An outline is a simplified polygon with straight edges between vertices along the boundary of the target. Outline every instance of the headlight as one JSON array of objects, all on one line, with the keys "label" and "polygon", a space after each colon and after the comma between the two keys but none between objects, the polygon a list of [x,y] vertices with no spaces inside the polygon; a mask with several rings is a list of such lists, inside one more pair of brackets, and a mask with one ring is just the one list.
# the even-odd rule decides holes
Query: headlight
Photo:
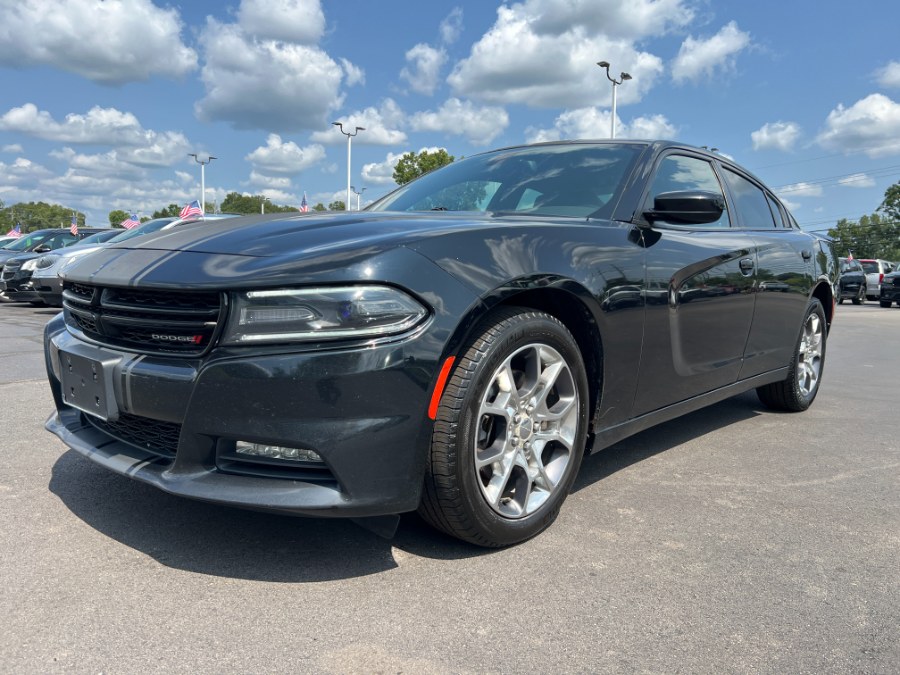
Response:
[{"label": "headlight", "polygon": [[402,333],[419,323],[428,313],[427,309],[404,292],[387,286],[362,285],[357,286],[249,291],[235,294],[223,338],[223,343],[244,344],[374,337]]},{"label": "headlight", "polygon": [[55,264],[59,259],[59,255],[45,255],[37,259],[35,270],[36,269],[40,270],[49,268]]},{"label": "headlight", "polygon": [[37,258],[33,258],[26,261],[22,264],[20,269],[23,271],[32,271],[36,268],[38,260]]}]

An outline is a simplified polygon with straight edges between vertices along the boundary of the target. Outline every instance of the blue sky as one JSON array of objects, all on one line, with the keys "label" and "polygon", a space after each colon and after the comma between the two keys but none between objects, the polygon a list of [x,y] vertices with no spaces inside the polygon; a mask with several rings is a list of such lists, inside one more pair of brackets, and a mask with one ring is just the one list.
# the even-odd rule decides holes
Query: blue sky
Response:
[{"label": "blue sky", "polygon": [[676,0],[525,0],[517,3],[378,0],[237,0],[233,2],[136,0],[0,0],[0,199],[5,205],[41,200],[85,211],[89,225],[104,225],[112,208],[148,214],[172,202],[182,204],[199,196],[200,168],[187,153],[210,153],[218,158],[206,168],[207,201],[222,200],[227,193],[264,194],[277,204],[298,205],[305,191],[311,204],[346,198],[346,139],[330,122],[366,127],[352,142],[352,181],[366,203],[392,189],[392,165],[403,152],[444,147],[456,157],[496,147],[557,138],[607,138],[612,87],[596,62],[603,59],[634,78],[618,88],[617,137],[658,137],[714,147],[746,166],[779,192],[806,230],[826,229],[840,218],[854,219],[877,208],[887,187],[900,179],[900,53],[896,34],[900,10],[895,2],[807,2]]}]

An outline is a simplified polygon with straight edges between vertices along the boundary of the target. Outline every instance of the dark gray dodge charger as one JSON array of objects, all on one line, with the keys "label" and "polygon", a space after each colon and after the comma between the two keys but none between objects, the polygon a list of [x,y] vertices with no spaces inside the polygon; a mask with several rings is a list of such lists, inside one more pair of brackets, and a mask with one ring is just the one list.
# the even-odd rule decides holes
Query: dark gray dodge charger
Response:
[{"label": "dark gray dodge charger", "polygon": [[46,326],[46,362],[56,408],[45,426],[73,449],[102,466],[177,495],[235,506],[312,516],[346,516],[394,528],[399,514],[417,509],[434,527],[483,547],[515,544],[539,533],[555,520],[584,456],[650,426],[751,389],[771,408],[802,412],[813,402],[821,382],[828,331],[834,314],[837,263],[829,243],[802,232],[783,204],[754,176],[720,155],[665,141],[572,142],[507,148],[466,158],[401,187],[362,212],[256,216],[189,225],[110,246],[85,257],[64,272],[64,311]]}]

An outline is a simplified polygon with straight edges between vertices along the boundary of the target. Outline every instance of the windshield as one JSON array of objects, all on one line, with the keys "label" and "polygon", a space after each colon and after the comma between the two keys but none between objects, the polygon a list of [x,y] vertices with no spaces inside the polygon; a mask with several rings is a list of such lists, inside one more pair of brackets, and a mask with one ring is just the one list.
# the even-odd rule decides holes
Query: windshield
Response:
[{"label": "windshield", "polygon": [[98,244],[109,240],[115,236],[117,236],[117,230],[109,230],[95,233],[82,239],[76,243],[69,246],[76,246]]},{"label": "windshield", "polygon": [[108,241],[113,244],[128,240],[132,238],[160,230],[168,224],[176,219],[169,217],[167,218],[160,218],[148,221],[137,227],[120,233]]},{"label": "windshield", "polygon": [[446,211],[509,212],[526,215],[577,217],[610,217],[621,188],[643,146],[638,144],[559,144],[508,149],[476,156],[455,162],[403,186],[366,209],[373,211]]},{"label": "windshield", "polygon": [[6,250],[15,251],[27,251],[54,233],[53,231],[38,231],[30,234],[24,234],[16,241],[6,247]]}]

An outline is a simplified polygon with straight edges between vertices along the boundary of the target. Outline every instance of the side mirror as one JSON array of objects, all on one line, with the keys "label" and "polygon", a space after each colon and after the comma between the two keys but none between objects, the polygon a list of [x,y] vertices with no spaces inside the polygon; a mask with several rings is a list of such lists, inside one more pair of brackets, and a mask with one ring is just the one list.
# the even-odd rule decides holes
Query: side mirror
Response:
[{"label": "side mirror", "polygon": [[48,245],[41,245],[33,249],[34,254],[35,253],[44,253],[48,252],[52,250]]},{"label": "side mirror", "polygon": [[720,219],[725,209],[725,203],[722,195],[713,192],[699,191],[676,191],[658,194],[654,199],[653,208],[643,212],[644,218],[651,224],[658,221],[689,225],[714,223]]}]

